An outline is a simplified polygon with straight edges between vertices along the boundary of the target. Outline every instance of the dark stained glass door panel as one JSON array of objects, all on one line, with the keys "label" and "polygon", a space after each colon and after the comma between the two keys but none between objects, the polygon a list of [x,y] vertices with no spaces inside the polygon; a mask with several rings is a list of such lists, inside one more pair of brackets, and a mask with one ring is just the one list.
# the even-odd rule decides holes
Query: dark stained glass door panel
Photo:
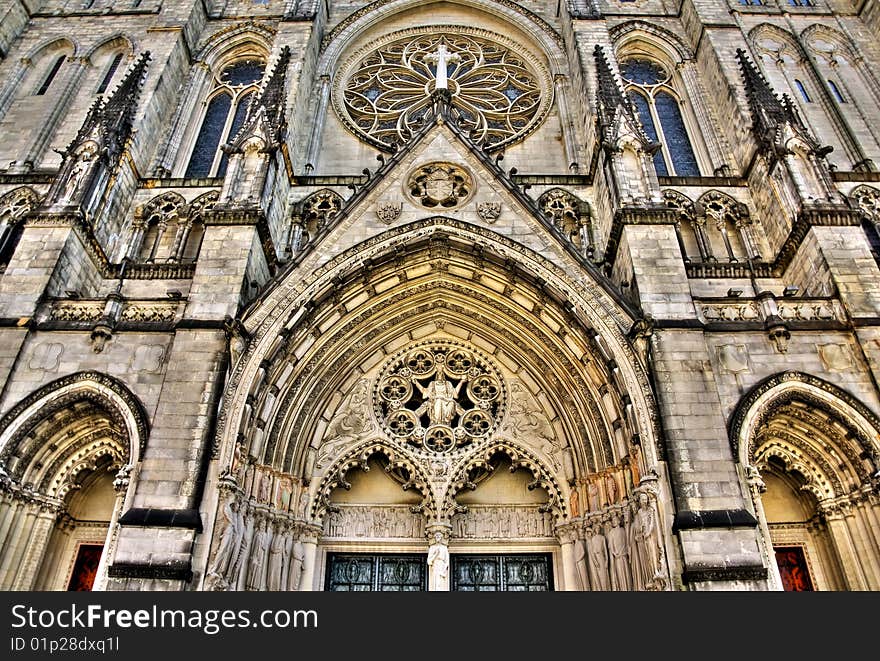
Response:
[{"label": "dark stained glass door panel", "polygon": [[783,585],[784,591],[815,591],[812,581],[803,548],[798,546],[789,547],[774,547],[776,559]]},{"label": "dark stained glass door panel", "polygon": [[452,591],[548,591],[553,589],[550,554],[538,555],[451,555],[452,567]]},{"label": "dark stained glass door panel", "polygon": [[328,555],[326,590],[332,591],[427,591],[426,555],[408,555],[400,554],[378,555],[333,553]]}]

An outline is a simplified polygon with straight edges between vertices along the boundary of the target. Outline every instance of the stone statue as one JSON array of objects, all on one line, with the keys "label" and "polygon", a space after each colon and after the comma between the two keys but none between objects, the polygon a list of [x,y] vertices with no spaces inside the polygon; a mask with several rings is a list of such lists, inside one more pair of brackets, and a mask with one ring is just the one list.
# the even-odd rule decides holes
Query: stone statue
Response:
[{"label": "stone statue", "polygon": [[464,410],[456,401],[461,388],[467,380],[463,379],[454,387],[451,382],[446,380],[442,368],[437,370],[435,379],[426,386],[422,386],[417,380],[413,380],[414,385],[418,388],[425,400],[414,413],[418,416],[427,411],[429,419],[431,424],[440,424],[449,425],[457,413],[463,414]]},{"label": "stone statue", "polygon": [[280,591],[282,588],[283,561],[285,538],[283,534],[283,528],[280,524],[276,530],[269,547],[267,569],[266,588],[270,591]]},{"label": "stone statue", "polygon": [[607,538],[611,564],[611,586],[614,591],[627,591],[631,589],[629,571],[629,548],[626,530],[621,525],[620,513],[614,512],[611,518],[611,526],[607,534]]},{"label": "stone statue", "polygon": [[230,585],[235,587],[234,589],[241,591],[245,589],[246,578],[247,574],[248,556],[254,534],[254,518],[249,514],[245,520],[244,532],[241,542],[238,555],[232,575],[230,579]]},{"label": "stone statue", "polygon": [[593,512],[599,511],[601,507],[599,488],[596,480],[590,479],[587,484],[587,496],[589,510]]},{"label": "stone statue", "polygon": [[635,590],[643,590],[650,589],[654,580],[662,575],[660,556],[661,551],[656,518],[656,512],[651,503],[648,494],[641,491],[638,495],[638,508],[633,517],[630,531],[632,543],[632,552],[633,586]]},{"label": "stone statue", "polygon": [[76,194],[84,177],[91,165],[91,161],[95,158],[94,150],[86,149],[78,157],[70,171],[66,182],[62,199],[63,202],[68,202],[72,200]]},{"label": "stone statue", "polygon": [[589,534],[587,541],[587,545],[589,556],[589,566],[592,589],[598,591],[606,591],[610,590],[608,569],[609,561],[605,538],[598,523],[594,523],[588,530]]},{"label": "stone statue", "polygon": [[284,525],[283,534],[283,550],[281,563],[282,567],[280,586],[279,590],[288,590],[290,581],[290,572],[293,549],[294,545],[293,527],[290,523]]},{"label": "stone statue", "polygon": [[575,566],[580,584],[579,587],[582,590],[588,590],[590,586],[589,581],[586,554],[586,546],[584,540],[579,536],[573,541],[573,549]]},{"label": "stone statue", "polygon": [[607,501],[608,506],[617,502],[618,502],[619,496],[618,484],[615,478],[613,469],[607,469],[604,475],[604,482]]},{"label": "stone statue", "polygon": [[577,487],[572,489],[570,496],[570,511],[571,516],[575,518],[580,516],[579,503],[579,496]]},{"label": "stone statue", "polygon": [[434,542],[429,548],[427,561],[429,573],[429,591],[449,591],[449,552],[441,532],[438,531],[434,533]]},{"label": "stone statue", "polygon": [[267,529],[268,523],[264,518],[259,524],[254,536],[247,576],[246,587],[247,591],[261,591],[265,589],[265,564],[270,542],[270,534]]},{"label": "stone statue", "polygon": [[219,546],[212,565],[208,571],[208,575],[216,585],[228,586],[232,571],[235,567],[240,547],[241,539],[244,532],[244,528],[237,500],[231,499],[222,510],[226,521],[226,525],[221,536]]},{"label": "stone statue", "polygon": [[304,565],[305,553],[305,547],[298,538],[293,545],[290,560],[290,566],[288,576],[288,582],[287,589],[291,591],[295,591],[299,590]]}]

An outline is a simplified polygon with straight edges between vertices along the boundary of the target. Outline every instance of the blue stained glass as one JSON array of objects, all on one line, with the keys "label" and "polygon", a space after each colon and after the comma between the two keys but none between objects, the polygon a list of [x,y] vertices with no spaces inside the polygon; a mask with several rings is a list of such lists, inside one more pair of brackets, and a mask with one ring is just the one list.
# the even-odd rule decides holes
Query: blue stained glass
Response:
[{"label": "blue stained glass", "polygon": [[652,85],[657,84],[665,80],[667,77],[664,71],[659,65],[647,60],[629,60],[621,65],[621,73],[624,79],[637,84]]},{"label": "blue stained glass", "polygon": [[511,85],[509,85],[504,91],[505,96],[512,101],[521,96],[522,92],[523,91]]},{"label": "blue stained glass", "polygon": [[[228,135],[226,139],[227,142],[233,139],[241,128],[246,117],[247,111],[254,95],[248,94],[240,99],[237,105],[234,118]],[[228,164],[228,155],[224,152],[221,157],[221,160],[218,168],[217,177],[225,176]]]},{"label": "blue stained glass", "polygon": [[685,126],[677,100],[665,91],[655,95],[655,105],[664,135],[667,149],[671,158],[675,172],[677,176],[699,176],[700,173]]},{"label": "blue stained glass", "polygon": [[210,175],[211,167],[220,142],[222,133],[231,107],[231,97],[224,93],[213,98],[209,104],[192,154],[184,177],[206,177]]},{"label": "blue stained glass", "polygon": [[836,100],[840,103],[846,103],[844,98],[837,86],[830,78],[827,82],[832,93]]},{"label": "blue stained glass", "polygon": [[795,84],[802,97],[805,102],[810,103],[811,99],[809,95],[806,90],[805,86],[803,84],[800,80],[795,79]]},{"label": "blue stained glass", "polygon": [[251,84],[260,80],[263,76],[264,64],[255,60],[242,60],[234,63],[225,68],[221,74],[220,79],[225,83],[235,86],[241,86]]},{"label": "blue stained glass", "polygon": [[[640,94],[631,91],[629,95],[638,113],[639,119],[646,134],[653,142],[658,142],[658,135],[653,120],[647,100]],[[668,171],[661,150],[658,150],[653,157],[656,173],[660,176],[664,176],[668,175]]]},{"label": "blue stained glass", "polygon": [[105,75],[96,93],[99,94],[103,94],[109,85],[122,59],[122,53],[118,53],[114,58],[105,74]]},{"label": "blue stained glass", "polygon": [[63,55],[56,59],[56,61],[41,86],[36,93],[36,95],[44,95],[50,86],[67,57]]}]

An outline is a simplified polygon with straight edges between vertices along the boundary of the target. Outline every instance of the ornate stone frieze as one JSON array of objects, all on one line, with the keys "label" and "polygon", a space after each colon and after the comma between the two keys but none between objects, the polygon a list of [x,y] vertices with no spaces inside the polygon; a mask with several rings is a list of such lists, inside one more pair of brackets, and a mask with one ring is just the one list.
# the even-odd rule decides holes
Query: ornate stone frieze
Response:
[{"label": "ornate stone frieze", "polygon": [[452,537],[460,539],[545,539],[554,537],[554,518],[550,511],[541,511],[537,505],[513,505],[509,506],[493,505],[469,505],[465,512],[455,515],[452,519]]},{"label": "ornate stone frieze", "polygon": [[339,504],[325,517],[323,538],[340,539],[382,539],[395,538],[399,539],[424,538],[424,517],[407,506],[389,505],[343,505]]},{"label": "ornate stone frieze", "polygon": [[97,321],[103,314],[105,306],[104,301],[75,302],[63,301],[56,301],[52,306],[49,315],[50,320],[65,321]]}]

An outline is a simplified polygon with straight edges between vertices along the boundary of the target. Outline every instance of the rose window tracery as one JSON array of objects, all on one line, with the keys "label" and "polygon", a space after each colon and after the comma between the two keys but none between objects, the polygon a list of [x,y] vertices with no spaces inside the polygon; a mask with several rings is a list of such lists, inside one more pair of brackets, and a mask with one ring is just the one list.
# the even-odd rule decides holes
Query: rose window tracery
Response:
[{"label": "rose window tracery", "polygon": [[488,149],[498,148],[521,138],[541,121],[549,108],[552,94],[545,69],[512,44],[504,45],[506,38],[484,31],[448,26],[437,26],[426,33],[422,30],[410,30],[405,37],[390,37],[385,44],[359,53],[342,68],[339,76],[343,81],[334,101],[337,112],[351,129],[382,150],[394,151],[420,129],[432,106],[432,94],[437,89],[448,89],[454,117],[461,128],[477,143]]},{"label": "rose window tracery", "polygon": [[506,398],[506,391],[499,373],[483,356],[473,349],[446,342],[430,342],[402,351],[386,365],[376,382],[374,402],[377,417],[388,434],[396,440],[414,445],[430,452],[441,453],[487,438],[496,429]]}]

